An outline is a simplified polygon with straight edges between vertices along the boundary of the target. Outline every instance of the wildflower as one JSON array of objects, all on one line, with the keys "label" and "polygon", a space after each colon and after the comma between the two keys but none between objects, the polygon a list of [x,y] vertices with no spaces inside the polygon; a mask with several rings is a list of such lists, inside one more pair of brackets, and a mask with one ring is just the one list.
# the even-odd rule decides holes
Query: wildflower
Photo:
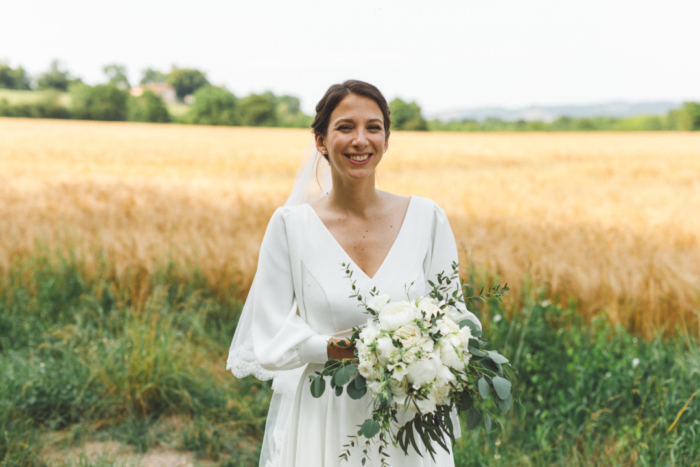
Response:
[{"label": "wildflower", "polygon": [[633,368],[635,368],[640,364],[640,360],[639,358],[635,358],[632,360],[632,364]]},{"label": "wildflower", "polygon": [[500,314],[498,314],[493,317],[493,321],[497,323],[497,322],[501,321],[502,317]]}]

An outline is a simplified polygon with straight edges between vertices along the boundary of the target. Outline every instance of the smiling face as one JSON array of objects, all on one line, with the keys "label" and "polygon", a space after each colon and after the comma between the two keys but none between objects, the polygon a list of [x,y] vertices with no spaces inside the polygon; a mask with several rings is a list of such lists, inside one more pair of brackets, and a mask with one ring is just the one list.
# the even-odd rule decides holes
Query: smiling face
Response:
[{"label": "smiling face", "polygon": [[379,106],[373,99],[353,94],[349,94],[341,101],[333,111],[331,115],[326,135],[316,134],[316,143],[319,151],[328,155],[329,161],[333,171],[336,175],[356,180],[362,180],[373,174],[384,153],[388,148],[388,139],[385,134],[383,115]]}]

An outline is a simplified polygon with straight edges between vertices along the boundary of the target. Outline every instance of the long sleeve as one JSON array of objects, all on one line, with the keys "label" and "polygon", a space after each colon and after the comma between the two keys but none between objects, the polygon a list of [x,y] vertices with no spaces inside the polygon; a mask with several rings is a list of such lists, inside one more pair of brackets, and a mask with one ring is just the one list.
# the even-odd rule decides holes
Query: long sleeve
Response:
[{"label": "long sleeve", "polygon": [[329,336],[317,334],[297,313],[297,304],[295,298],[293,276],[286,225],[285,208],[280,208],[273,215],[267,229],[261,247],[255,281],[254,310],[252,330],[255,357],[263,368],[273,371],[297,368],[307,363],[324,363],[327,359],[327,343]]},{"label": "long sleeve", "polygon": [[[427,271],[426,280],[432,280],[434,283],[437,274],[442,272],[448,275],[452,272],[452,266],[453,262],[458,262],[458,253],[454,236],[446,215],[443,209],[434,203],[431,238],[432,242],[430,253],[426,259],[425,271]],[[466,306],[459,304],[458,308],[463,312],[465,319],[469,319],[475,322],[481,329],[481,324],[477,317],[471,312],[467,310]],[[462,292],[458,284],[453,283],[451,291],[457,289],[461,296]],[[426,290],[430,290],[431,286],[426,283]]]}]

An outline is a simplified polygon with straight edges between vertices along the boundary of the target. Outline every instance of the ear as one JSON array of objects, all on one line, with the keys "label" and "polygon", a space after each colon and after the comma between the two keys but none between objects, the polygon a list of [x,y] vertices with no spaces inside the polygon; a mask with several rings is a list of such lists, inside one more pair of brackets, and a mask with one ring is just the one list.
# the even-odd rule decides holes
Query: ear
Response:
[{"label": "ear", "polygon": [[319,152],[323,154],[328,152],[326,147],[325,146],[324,136],[319,133],[314,134],[315,139],[316,147]]},{"label": "ear", "polygon": [[382,152],[387,152],[389,145],[389,138],[386,138],[385,140],[384,147],[384,151]]}]

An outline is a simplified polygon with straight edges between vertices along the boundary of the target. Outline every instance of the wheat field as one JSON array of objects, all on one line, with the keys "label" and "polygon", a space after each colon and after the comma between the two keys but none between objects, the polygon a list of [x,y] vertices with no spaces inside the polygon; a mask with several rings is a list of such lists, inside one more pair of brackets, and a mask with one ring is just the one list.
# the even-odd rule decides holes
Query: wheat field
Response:
[{"label": "wheat field", "polygon": [[[404,195],[413,194],[432,198],[446,209],[461,251],[461,262],[511,285],[510,312],[519,309],[518,290],[525,281],[543,285],[544,294],[553,300],[575,299],[586,319],[603,312],[612,321],[649,338],[661,330],[672,332],[679,326],[696,327],[700,300],[700,133],[528,133],[502,134],[394,132],[391,137],[389,150],[379,169],[379,188]],[[89,272],[103,258],[116,275],[131,274],[147,282],[149,275],[168,262],[199,269],[215,288],[235,287],[243,297],[254,275],[257,253],[269,217],[291,189],[302,153],[312,136],[305,130],[12,119],[0,118],[0,274],[19,258],[29,257],[42,248],[78,254]]]}]

